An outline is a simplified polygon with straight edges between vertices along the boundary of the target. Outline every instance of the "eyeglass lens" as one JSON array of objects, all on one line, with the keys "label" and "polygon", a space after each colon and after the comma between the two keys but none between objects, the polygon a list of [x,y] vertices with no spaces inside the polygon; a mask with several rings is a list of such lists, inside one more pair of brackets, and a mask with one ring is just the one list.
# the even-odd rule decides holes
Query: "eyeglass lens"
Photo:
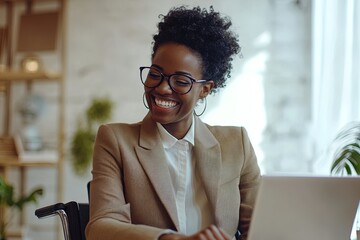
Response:
[{"label": "eyeglass lens", "polygon": [[168,82],[172,90],[178,93],[185,93],[189,92],[192,86],[192,79],[184,75],[177,74],[171,75],[168,77],[164,76],[159,70],[152,68],[142,68],[141,73],[141,78],[142,82],[146,87],[153,88],[157,87],[162,82],[163,78],[168,78]]}]

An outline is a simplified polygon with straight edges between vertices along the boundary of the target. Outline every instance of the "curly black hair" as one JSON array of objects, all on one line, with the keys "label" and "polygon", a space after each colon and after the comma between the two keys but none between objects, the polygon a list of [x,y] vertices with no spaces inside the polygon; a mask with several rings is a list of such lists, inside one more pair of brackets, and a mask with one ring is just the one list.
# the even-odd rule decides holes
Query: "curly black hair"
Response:
[{"label": "curly black hair", "polygon": [[202,63],[202,67],[203,79],[210,79],[214,81],[214,87],[211,92],[215,92],[219,89],[225,87],[226,83],[226,79],[230,77],[230,73],[232,69],[232,65],[233,55],[238,54],[241,49],[238,43],[238,36],[229,29],[233,22],[227,17],[222,17],[219,12],[215,12],[211,5],[210,10],[195,7],[191,9],[181,5],[180,7],[172,8],[167,15],[159,15],[162,19],[158,24],[158,33],[153,36],[153,48],[152,57],[154,57],[156,51],[162,44],[172,42],[182,44],[188,47],[197,53],[201,59]]}]

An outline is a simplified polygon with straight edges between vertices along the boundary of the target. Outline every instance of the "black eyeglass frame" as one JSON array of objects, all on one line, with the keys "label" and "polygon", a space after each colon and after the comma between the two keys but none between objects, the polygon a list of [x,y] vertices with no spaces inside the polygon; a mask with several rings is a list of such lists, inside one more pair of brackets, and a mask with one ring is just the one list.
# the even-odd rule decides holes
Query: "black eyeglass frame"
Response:
[{"label": "black eyeglass frame", "polygon": [[183,74],[178,73],[167,75],[163,74],[161,71],[156,69],[160,74],[161,76],[161,78],[158,84],[154,86],[150,87],[145,84],[146,78],[144,81],[142,78],[142,71],[145,69],[154,69],[150,67],[145,67],[143,66],[139,68],[140,70],[140,77],[141,81],[145,87],[151,88],[155,88],[159,86],[164,80],[165,78],[169,79],[173,76],[175,75],[184,76],[190,79],[191,81],[191,85],[188,91],[184,93],[174,90],[170,83],[171,82],[168,82],[169,86],[170,86],[171,90],[179,94],[183,95],[189,93],[191,90],[194,82],[195,83],[201,83],[209,81],[210,80],[197,80],[190,76]]}]

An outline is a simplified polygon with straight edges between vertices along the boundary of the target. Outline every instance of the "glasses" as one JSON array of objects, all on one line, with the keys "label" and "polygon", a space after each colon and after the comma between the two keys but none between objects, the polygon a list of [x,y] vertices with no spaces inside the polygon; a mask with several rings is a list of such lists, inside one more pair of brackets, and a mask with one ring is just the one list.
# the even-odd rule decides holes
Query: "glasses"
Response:
[{"label": "glasses", "polygon": [[171,89],[175,92],[179,94],[186,94],[192,89],[193,83],[200,83],[208,81],[206,80],[196,80],[193,78],[189,76],[181,74],[176,74],[166,75],[161,72],[155,68],[149,67],[140,67],[140,74],[141,80],[144,85],[145,86],[149,88],[155,88],[161,84],[163,80],[167,78],[168,79],[168,83]]}]

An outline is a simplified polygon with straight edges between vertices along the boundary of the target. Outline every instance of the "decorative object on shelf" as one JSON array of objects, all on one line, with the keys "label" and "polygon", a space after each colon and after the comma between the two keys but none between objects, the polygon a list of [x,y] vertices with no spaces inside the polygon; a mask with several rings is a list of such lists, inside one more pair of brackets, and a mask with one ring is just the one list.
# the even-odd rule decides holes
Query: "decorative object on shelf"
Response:
[{"label": "decorative object on shelf", "polygon": [[37,151],[42,149],[43,143],[38,130],[36,126],[36,121],[40,115],[44,112],[45,106],[45,102],[43,98],[39,95],[29,94],[24,97],[21,101],[18,106],[18,111],[22,118],[22,124],[23,124],[20,135],[23,143],[24,149],[30,151]]},{"label": "decorative object on shelf", "polygon": [[[25,163],[29,163],[33,162],[40,163],[55,163],[57,162],[59,158],[59,154],[57,150],[56,149],[46,148],[40,150],[42,151],[26,151],[24,148],[22,138],[17,134],[13,136],[13,138],[17,155],[16,157],[20,162]],[[0,153],[0,158],[1,156],[1,151]]]},{"label": "decorative object on shelf", "polygon": [[59,21],[59,16],[60,16],[58,11],[51,11],[49,12],[34,12],[22,14],[20,18],[18,30],[17,52],[24,52],[26,53],[25,57],[21,60],[20,64],[21,70],[27,73],[34,73],[39,72],[42,68],[42,63],[39,57],[31,53],[42,51],[55,51],[57,48],[58,33]]},{"label": "decorative object on shelf", "polygon": [[16,197],[15,194],[14,187],[8,183],[0,175],[0,208],[2,219],[0,223],[0,240],[6,240],[6,232],[7,226],[10,221],[12,216],[14,216],[11,211],[9,215],[8,212],[5,212],[6,209],[11,210],[9,211],[17,210],[21,212],[26,204],[31,203],[36,203],[39,197],[43,195],[43,189],[39,187],[32,190],[29,194],[22,196]]},{"label": "decorative object on shelf", "polygon": [[17,45],[17,51],[20,52],[51,51],[54,51],[57,46],[58,33],[59,21],[59,16],[60,16],[58,11],[52,11],[50,12],[38,12],[26,13],[21,16],[19,24],[18,40]]},{"label": "decorative object on shelf", "polygon": [[71,149],[72,163],[74,171],[79,175],[85,174],[89,167],[91,163],[93,151],[93,146],[95,138],[97,128],[99,124],[103,123],[111,118],[113,106],[113,102],[107,98],[94,98],[89,106],[86,111],[86,119],[84,124],[84,120],[80,121],[77,129],[72,137],[71,145]]},{"label": "decorative object on shelf", "polygon": [[21,58],[20,67],[21,65],[21,70],[28,73],[32,73],[40,71],[42,68],[42,64],[40,60],[37,56],[30,54],[32,55],[26,55],[22,60]]}]

